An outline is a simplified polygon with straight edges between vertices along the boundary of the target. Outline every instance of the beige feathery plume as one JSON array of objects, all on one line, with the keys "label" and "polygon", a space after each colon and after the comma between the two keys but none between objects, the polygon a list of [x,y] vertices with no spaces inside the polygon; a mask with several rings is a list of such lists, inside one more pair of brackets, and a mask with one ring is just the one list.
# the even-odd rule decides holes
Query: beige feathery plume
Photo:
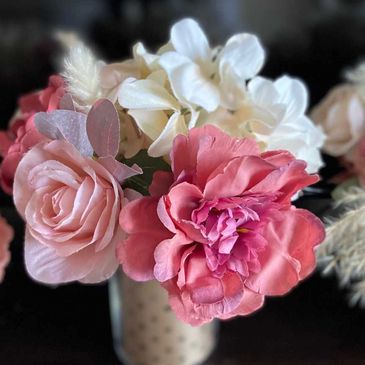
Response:
[{"label": "beige feathery plume", "polygon": [[345,191],[337,204],[336,210],[340,211],[340,217],[334,220],[328,219],[326,231],[326,238],[323,244],[318,249],[317,254],[319,265],[322,269],[323,274],[328,274],[334,272],[338,277],[340,281],[340,285],[350,287],[352,292],[350,299],[351,304],[359,304],[365,307],[365,190],[357,187],[353,187]]},{"label": "beige feathery plume", "polygon": [[88,110],[94,102],[102,96],[102,90],[100,86],[100,70],[104,62],[98,60],[90,49],[78,39],[71,37],[63,37],[64,44],[69,45],[69,53],[64,62],[64,71],[62,75],[65,79],[68,91],[72,96],[74,101],[82,108]]}]

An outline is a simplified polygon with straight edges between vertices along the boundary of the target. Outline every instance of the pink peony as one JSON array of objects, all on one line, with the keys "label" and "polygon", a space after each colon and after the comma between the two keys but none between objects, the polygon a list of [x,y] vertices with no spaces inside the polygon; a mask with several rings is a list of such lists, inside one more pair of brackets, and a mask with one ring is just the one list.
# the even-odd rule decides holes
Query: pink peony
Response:
[{"label": "pink peony", "polygon": [[210,321],[216,317],[225,319],[238,315],[246,315],[260,308],[263,304],[265,295],[283,295],[311,273],[315,266],[314,247],[324,239],[324,229],[321,221],[308,211],[295,208],[291,203],[291,197],[302,188],[317,181],[319,177],[310,175],[305,171],[306,163],[295,159],[288,151],[272,151],[261,154],[257,143],[253,140],[232,138],[215,127],[207,125],[190,131],[187,137],[180,135],[175,138],[171,155],[173,173],[157,172],[150,187],[151,196],[141,198],[130,203],[121,211],[120,224],[129,236],[118,248],[118,257],[127,275],[138,281],[157,279],[169,293],[170,303],[179,318],[193,325],[197,325]]},{"label": "pink peony", "polygon": [[10,258],[9,245],[13,238],[14,234],[12,227],[8,225],[4,218],[3,219],[0,215],[0,282],[2,282],[5,273],[5,269],[8,264],[10,260]]},{"label": "pink peony", "polygon": [[22,159],[15,174],[14,189],[14,203],[27,224],[25,242],[25,261],[28,272],[36,280],[47,283],[61,283],[75,281],[94,283],[108,279],[116,270],[118,266],[115,251],[116,244],[121,241],[123,233],[118,223],[123,197],[123,191],[113,176],[100,164],[91,158],[83,157],[74,146],[63,140],[40,143],[31,149]]},{"label": "pink peony", "polygon": [[2,188],[6,193],[11,194],[12,192],[13,181],[16,169],[23,155],[34,145],[45,139],[36,129],[34,123],[34,117],[35,113],[43,111],[51,111],[57,109],[60,101],[65,92],[63,79],[59,76],[55,75],[49,78],[49,84],[47,88],[39,92],[31,93],[20,98],[19,103],[20,110],[10,123],[8,131],[0,131],[0,156],[4,158],[0,168],[0,184]]}]

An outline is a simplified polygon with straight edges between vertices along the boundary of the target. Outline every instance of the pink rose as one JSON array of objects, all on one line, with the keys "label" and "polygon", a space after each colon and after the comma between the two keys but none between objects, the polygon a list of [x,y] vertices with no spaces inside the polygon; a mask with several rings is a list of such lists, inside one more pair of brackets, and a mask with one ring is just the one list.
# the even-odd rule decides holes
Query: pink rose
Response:
[{"label": "pink rose", "polygon": [[13,238],[14,234],[12,227],[8,225],[4,218],[3,219],[0,215],[0,282],[2,282],[5,273],[5,269],[8,264],[10,260],[10,258],[9,245]]},{"label": "pink rose", "polygon": [[25,240],[25,261],[28,272],[36,280],[47,283],[63,283],[73,281],[79,281],[85,283],[95,283],[109,278],[116,270],[118,266],[115,251],[116,244],[121,241],[123,233],[118,223],[123,197],[123,192],[118,182],[101,164],[91,158],[82,156],[74,146],[63,140],[40,143],[31,149],[22,159],[15,174],[14,189],[14,203],[27,224]]},{"label": "pink rose", "polygon": [[35,113],[43,111],[51,111],[57,109],[60,101],[65,92],[63,79],[59,76],[55,75],[49,78],[49,84],[47,88],[39,92],[31,93],[20,98],[19,103],[20,110],[10,123],[8,131],[0,131],[0,155],[3,159],[0,169],[0,184],[3,190],[8,194],[12,194],[13,181],[16,169],[23,155],[33,146],[46,138],[38,132],[34,124],[34,117]]},{"label": "pink rose", "polygon": [[311,111],[311,117],[316,123],[322,127],[326,135],[326,139],[323,150],[331,156],[341,156],[348,152],[358,141],[365,132],[365,114],[363,105],[355,86],[345,84],[333,88],[317,106]]},{"label": "pink rose", "polygon": [[187,137],[180,135],[175,138],[171,155],[173,173],[157,172],[150,187],[151,196],[141,198],[130,203],[121,211],[120,224],[129,236],[118,248],[118,257],[127,275],[138,281],[157,279],[168,292],[171,306],[181,320],[197,325],[210,321],[215,317],[226,319],[236,315],[247,315],[263,305],[265,295],[283,295],[311,273],[315,266],[314,247],[324,239],[324,228],[319,219],[309,212],[291,205],[291,197],[304,187],[317,181],[319,177],[306,173],[306,162],[297,160],[287,151],[272,151],[261,154],[257,143],[253,140],[232,138],[215,127],[208,125],[190,131]]}]

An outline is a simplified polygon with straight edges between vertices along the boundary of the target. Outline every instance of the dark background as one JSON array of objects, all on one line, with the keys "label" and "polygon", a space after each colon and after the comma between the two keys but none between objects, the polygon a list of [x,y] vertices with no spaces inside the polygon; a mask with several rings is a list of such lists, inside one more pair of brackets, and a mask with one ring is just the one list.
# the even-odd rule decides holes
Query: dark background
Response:
[{"label": "dark background", "polygon": [[[220,44],[234,32],[249,31],[259,34],[266,48],[268,56],[263,74],[273,78],[285,73],[302,78],[307,84],[311,97],[311,104],[316,103],[330,87],[341,81],[341,72],[365,57],[365,1],[315,0],[298,1],[294,0],[158,0],[61,0],[26,0],[8,1],[0,0],[0,127],[5,128],[16,107],[17,98],[20,94],[45,86],[49,74],[59,70],[60,47],[52,37],[55,29],[77,30],[101,57],[108,61],[130,57],[131,46],[138,40],[142,40],[152,50],[167,41],[169,28],[173,22],[185,16],[196,17],[207,32],[212,44]],[[113,351],[108,306],[107,285],[90,286],[72,285],[50,288],[36,284],[25,274],[22,255],[22,224],[12,207],[11,198],[0,194],[0,209],[16,230],[16,237],[11,247],[13,259],[7,270],[5,281],[0,286],[0,364],[9,365],[68,364],[118,364]],[[247,318],[239,318],[222,324],[219,344],[215,353],[209,361],[209,365],[272,365],[331,364],[358,365],[365,364],[365,312],[357,308],[348,308],[345,291],[340,291],[334,278],[322,278],[316,274],[285,297],[268,300],[265,309]],[[330,205],[326,193],[314,199],[305,198],[299,203],[321,215]]]}]

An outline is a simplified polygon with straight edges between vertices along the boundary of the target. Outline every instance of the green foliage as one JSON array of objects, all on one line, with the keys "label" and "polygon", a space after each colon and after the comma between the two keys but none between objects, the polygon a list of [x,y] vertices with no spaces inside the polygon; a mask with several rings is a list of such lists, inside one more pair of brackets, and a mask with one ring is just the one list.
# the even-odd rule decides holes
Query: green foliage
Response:
[{"label": "green foliage", "polygon": [[151,157],[147,154],[147,150],[141,150],[138,154],[133,157],[129,159],[123,159],[122,162],[129,166],[136,164],[143,170],[143,174],[134,176],[128,179],[123,185],[123,187],[133,189],[139,192],[144,195],[149,195],[148,188],[151,184],[154,172],[159,171],[171,171],[171,167],[166,161],[161,158],[155,158]]}]

